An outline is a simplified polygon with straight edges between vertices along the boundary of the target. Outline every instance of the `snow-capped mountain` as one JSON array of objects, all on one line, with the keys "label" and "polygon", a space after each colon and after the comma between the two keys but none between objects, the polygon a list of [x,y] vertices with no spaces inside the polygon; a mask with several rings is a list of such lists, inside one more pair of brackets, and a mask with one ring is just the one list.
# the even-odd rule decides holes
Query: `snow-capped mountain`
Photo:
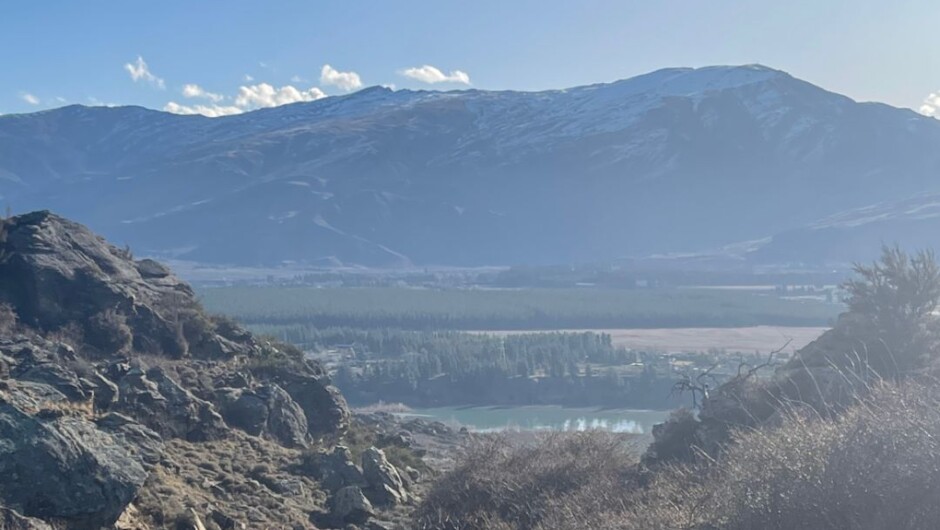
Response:
[{"label": "snow-capped mountain", "polygon": [[590,262],[629,256],[709,248],[796,230],[835,213],[940,189],[940,122],[903,109],[853,101],[764,66],[667,69],[613,83],[540,92],[463,90],[448,92],[393,90],[375,87],[352,94],[221,118],[176,115],[134,107],[108,108],[67,107],[33,114],[0,116],[0,195],[17,211],[47,207],[83,222],[114,240],[128,242],[137,252],[197,261],[248,264],[304,263],[485,265]]}]

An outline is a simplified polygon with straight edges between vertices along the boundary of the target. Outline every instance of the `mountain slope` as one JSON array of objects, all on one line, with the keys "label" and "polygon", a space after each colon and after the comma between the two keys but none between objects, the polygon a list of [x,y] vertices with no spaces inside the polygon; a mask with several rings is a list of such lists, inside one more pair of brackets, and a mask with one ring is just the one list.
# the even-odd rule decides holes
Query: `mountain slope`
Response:
[{"label": "mountain slope", "polygon": [[470,90],[450,92],[395,91],[374,87],[353,94],[222,118],[174,115],[138,108],[88,108],[75,106],[33,114],[0,117],[0,195],[17,210],[42,207],[59,210],[144,253],[198,261],[261,264],[296,261],[314,264],[419,265],[531,264],[600,261],[625,256],[708,248],[794,229],[834,213],[926,191],[940,191],[940,123],[905,110],[854,101],[762,66],[667,69],[613,83],[536,93]]}]

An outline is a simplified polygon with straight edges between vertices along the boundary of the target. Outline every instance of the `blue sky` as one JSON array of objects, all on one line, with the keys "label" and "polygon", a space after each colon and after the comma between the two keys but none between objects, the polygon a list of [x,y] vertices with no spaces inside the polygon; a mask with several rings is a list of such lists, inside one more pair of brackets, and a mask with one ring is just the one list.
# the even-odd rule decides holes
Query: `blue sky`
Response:
[{"label": "blue sky", "polygon": [[465,88],[537,90],[611,81],[666,67],[758,63],[774,67],[859,100],[873,100],[918,109],[930,94],[940,91],[940,62],[933,57],[940,49],[940,2],[925,0],[789,0],[785,2],[758,0],[591,0],[365,1],[260,1],[4,0],[0,18],[0,113],[28,112],[68,104],[133,104],[181,112],[230,113],[354,90],[361,86],[385,84],[401,88]]}]

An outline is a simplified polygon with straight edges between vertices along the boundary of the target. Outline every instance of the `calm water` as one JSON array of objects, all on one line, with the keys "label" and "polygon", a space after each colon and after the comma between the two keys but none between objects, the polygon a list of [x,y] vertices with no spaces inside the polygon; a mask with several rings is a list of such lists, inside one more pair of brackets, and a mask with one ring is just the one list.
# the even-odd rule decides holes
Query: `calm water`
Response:
[{"label": "calm water", "polygon": [[630,410],[626,409],[595,409],[567,408],[555,406],[526,406],[524,407],[449,407],[418,409],[404,415],[432,418],[445,423],[462,425],[471,430],[484,432],[510,429],[523,430],[548,430],[575,431],[593,429],[601,429],[616,432],[643,434],[650,433],[653,425],[663,422],[669,415],[669,411]]}]

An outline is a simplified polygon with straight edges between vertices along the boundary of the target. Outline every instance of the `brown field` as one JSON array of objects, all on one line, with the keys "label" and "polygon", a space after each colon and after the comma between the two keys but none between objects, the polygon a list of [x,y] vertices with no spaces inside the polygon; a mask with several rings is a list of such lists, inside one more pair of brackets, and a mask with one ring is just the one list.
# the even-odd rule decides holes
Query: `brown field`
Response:
[{"label": "brown field", "polygon": [[[764,353],[781,348],[790,341],[784,351],[792,352],[806,345],[829,328],[823,327],[756,326],[732,328],[672,328],[650,329],[608,329],[554,330],[566,332],[588,331],[610,334],[614,345],[630,349],[660,351],[668,353],[695,352],[716,349],[732,352],[760,352]],[[493,331],[479,332],[496,335],[502,335],[544,332],[543,331]]]}]

